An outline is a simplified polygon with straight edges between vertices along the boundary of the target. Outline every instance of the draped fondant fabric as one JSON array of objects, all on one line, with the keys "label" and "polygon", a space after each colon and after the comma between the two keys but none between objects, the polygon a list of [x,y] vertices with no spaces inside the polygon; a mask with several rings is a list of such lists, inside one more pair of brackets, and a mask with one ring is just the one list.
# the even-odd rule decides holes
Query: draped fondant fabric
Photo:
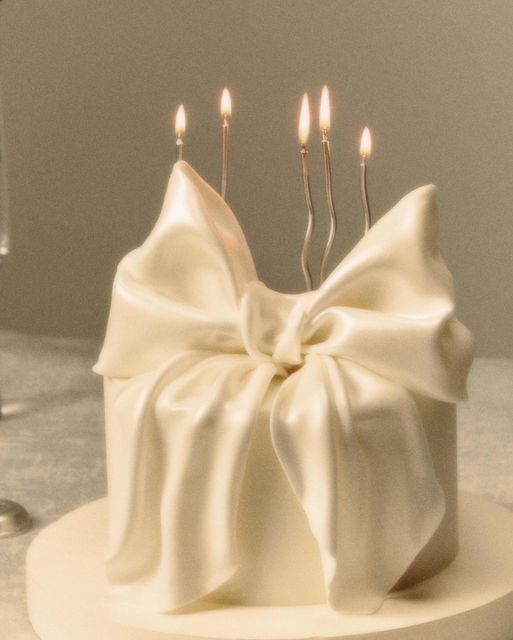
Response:
[{"label": "draped fondant fabric", "polygon": [[106,407],[125,443],[109,453],[110,551],[105,565],[112,590],[132,595],[142,608],[168,612],[201,598],[227,581],[237,569],[236,521],[237,505],[251,433],[272,380],[280,382],[273,400],[270,425],[274,450],[305,513],[320,550],[328,603],[336,610],[353,613],[373,613],[436,530],[445,511],[444,495],[436,478],[423,427],[411,391],[450,403],[463,398],[473,343],[468,330],[455,319],[451,278],[437,249],[437,212],[434,186],[421,187],[406,196],[370,230],[316,291],[294,295],[280,294],[258,281],[246,240],[231,210],[186,162],[178,162],[173,169],[160,218],[144,244],[121,260],[115,279],[107,337],[95,371],[109,378],[125,379]]}]

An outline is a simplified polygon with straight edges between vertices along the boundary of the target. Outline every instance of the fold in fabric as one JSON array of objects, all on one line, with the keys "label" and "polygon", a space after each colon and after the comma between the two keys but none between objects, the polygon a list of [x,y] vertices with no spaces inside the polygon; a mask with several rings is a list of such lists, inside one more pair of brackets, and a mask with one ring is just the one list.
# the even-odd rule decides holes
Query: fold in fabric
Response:
[{"label": "fold in fabric", "polygon": [[122,260],[116,275],[106,341],[95,370],[110,379],[106,398],[109,467],[110,549],[106,564],[111,589],[149,611],[171,611],[199,599],[226,582],[238,568],[235,529],[238,499],[250,437],[271,381],[280,382],[272,406],[270,427],[274,449],[294,492],[303,507],[320,550],[328,602],[336,610],[352,613],[372,613],[436,531],[445,512],[444,494],[437,481],[421,420],[410,391],[450,403],[465,397],[465,383],[472,356],[472,336],[455,318],[451,278],[437,250],[437,216],[434,186],[422,187],[407,195],[371,229],[317,291],[291,296],[272,291],[259,281],[243,233],[227,204],[183,161],[174,166],[160,219],[145,243]]},{"label": "fold in fabric", "polygon": [[332,608],[353,613],[369,613],[378,609],[383,599],[437,529],[445,511],[445,498],[436,478],[426,439],[415,403],[409,393],[401,387],[354,363],[325,356],[309,355],[302,369],[284,382],[274,404],[271,422],[274,447],[297,497],[303,506],[320,549],[329,602]]},{"label": "fold in fabric", "polygon": [[185,353],[155,372],[134,377],[112,401],[117,415],[108,439],[109,461],[110,553],[106,560],[107,575],[112,588],[126,591],[134,604],[151,610],[164,611],[197,599],[198,594],[208,593],[224,583],[237,568],[237,556],[234,535],[237,504],[251,431],[265,392],[276,370],[273,365],[259,366],[240,354],[226,356]]}]

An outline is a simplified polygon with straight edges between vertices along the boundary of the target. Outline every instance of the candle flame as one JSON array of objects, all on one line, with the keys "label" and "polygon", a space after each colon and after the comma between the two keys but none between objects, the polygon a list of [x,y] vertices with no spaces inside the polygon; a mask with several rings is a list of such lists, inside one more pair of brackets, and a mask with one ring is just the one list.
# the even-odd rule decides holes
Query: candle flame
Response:
[{"label": "candle flame", "polygon": [[224,88],[222,93],[221,100],[221,115],[226,118],[231,116],[232,112],[232,108],[231,97],[229,92],[227,88]]},{"label": "candle flame", "polygon": [[309,98],[307,92],[303,96],[302,101],[299,122],[298,134],[301,145],[306,145],[308,140],[310,127],[310,117]]},{"label": "candle flame", "polygon": [[371,136],[369,128],[365,127],[363,131],[361,136],[360,147],[360,155],[364,158],[370,157],[372,147],[371,140]]},{"label": "candle flame", "polygon": [[175,131],[177,138],[181,138],[185,132],[186,128],[186,124],[185,109],[182,103],[178,108],[176,113],[175,124]]},{"label": "candle flame", "polygon": [[328,131],[330,128],[330,106],[328,86],[324,85],[322,90],[321,97],[319,115],[319,124],[321,131]]}]

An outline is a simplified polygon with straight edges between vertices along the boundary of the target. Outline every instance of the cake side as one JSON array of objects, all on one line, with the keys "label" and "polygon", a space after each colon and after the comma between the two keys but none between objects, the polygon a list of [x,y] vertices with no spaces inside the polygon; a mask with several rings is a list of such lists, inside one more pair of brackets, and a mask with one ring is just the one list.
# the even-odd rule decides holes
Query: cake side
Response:
[{"label": "cake side", "polygon": [[[273,449],[269,431],[269,403],[267,403],[258,421],[251,441],[238,510],[237,535],[239,550],[239,569],[226,584],[205,599],[222,604],[268,606],[316,604],[326,602],[326,595],[318,546],[312,534],[305,514],[292,491]],[[456,556],[458,545],[457,511],[456,426],[454,405],[416,396],[416,402],[423,421],[437,477],[445,495],[446,509],[442,522],[430,541],[422,550],[398,584],[397,589],[412,585],[435,574],[447,566]]]},{"label": "cake side", "polygon": [[[270,388],[251,436],[237,510],[236,531],[238,567],[233,576],[223,585],[202,599],[204,603],[250,606],[277,606],[318,604],[325,603],[327,598],[319,549],[311,530],[304,510],[294,494],[274,450],[270,433],[270,414],[272,401],[279,386],[275,381]],[[446,507],[445,514],[437,530],[395,587],[399,589],[415,584],[435,574],[447,566],[456,556],[458,545],[457,509],[456,422],[454,405],[415,395],[415,400],[422,419],[438,481],[445,495]],[[118,454],[123,449],[126,436],[123,425],[113,407],[115,398],[130,381],[115,379],[105,379],[106,405],[106,420],[108,475],[109,487],[124,481],[118,462]],[[119,504],[111,500],[109,504],[109,516],[112,521],[121,516],[118,512]],[[134,563],[149,562],[143,547],[134,558]],[[161,492],[155,476],[155,493]]]}]

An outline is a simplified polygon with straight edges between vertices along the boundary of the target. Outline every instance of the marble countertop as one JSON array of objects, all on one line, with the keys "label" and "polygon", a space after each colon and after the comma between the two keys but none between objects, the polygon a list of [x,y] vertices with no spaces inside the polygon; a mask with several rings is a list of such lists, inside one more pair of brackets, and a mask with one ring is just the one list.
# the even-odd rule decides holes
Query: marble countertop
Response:
[{"label": "marble countertop", "polygon": [[[106,489],[102,391],[101,379],[90,371],[100,346],[94,340],[46,338],[0,331],[0,384],[4,405],[4,415],[0,423],[0,496],[21,502],[33,516],[34,526],[31,531],[15,538],[0,539],[0,637],[4,640],[35,640],[25,609],[24,562],[26,549],[38,530],[79,505],[105,495]],[[513,510],[513,360],[480,358],[474,363],[469,382],[469,401],[459,406],[459,476],[461,489],[481,494]]]}]

